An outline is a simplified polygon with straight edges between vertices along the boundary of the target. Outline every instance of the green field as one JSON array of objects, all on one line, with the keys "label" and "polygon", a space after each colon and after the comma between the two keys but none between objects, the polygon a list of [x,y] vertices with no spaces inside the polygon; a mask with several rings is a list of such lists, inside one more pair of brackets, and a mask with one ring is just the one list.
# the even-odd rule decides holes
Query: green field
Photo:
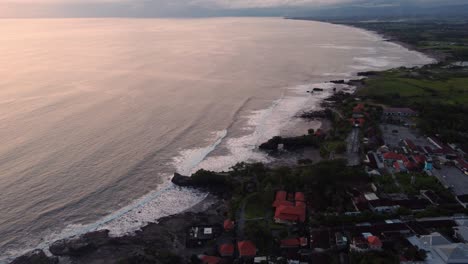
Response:
[{"label": "green field", "polygon": [[426,103],[450,105],[463,105],[468,104],[468,70],[460,70],[453,72],[433,68],[428,70],[404,69],[392,70],[379,74],[375,77],[366,80],[365,86],[358,91],[358,95],[371,97],[392,105],[408,105]]}]

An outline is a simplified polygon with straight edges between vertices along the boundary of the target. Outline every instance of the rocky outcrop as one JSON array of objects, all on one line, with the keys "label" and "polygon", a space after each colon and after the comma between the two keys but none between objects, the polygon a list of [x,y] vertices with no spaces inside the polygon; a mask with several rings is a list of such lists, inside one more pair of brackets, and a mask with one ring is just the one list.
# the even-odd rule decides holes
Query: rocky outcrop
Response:
[{"label": "rocky outcrop", "polygon": [[198,213],[188,212],[158,219],[158,223],[151,223],[132,234],[120,237],[109,237],[109,231],[105,230],[87,233],[79,237],[60,240],[53,243],[49,248],[50,252],[56,256],[60,256],[60,259],[56,257],[47,257],[42,250],[36,250],[15,259],[11,264],[57,264],[63,260],[67,260],[62,263],[86,264],[119,263],[144,263],[163,264],[167,263],[176,264],[188,263],[192,253],[186,249],[185,242],[187,229],[191,226],[196,225],[219,225],[220,230],[225,216],[221,213],[226,210],[225,203],[218,201],[209,207],[203,212]]},{"label": "rocky outcrop", "polygon": [[360,76],[371,76],[376,75],[379,73],[376,71],[369,71],[365,72],[358,72],[357,75]]},{"label": "rocky outcrop", "polygon": [[184,176],[178,173],[174,173],[174,177],[170,180],[176,185],[182,187],[187,187],[196,188],[210,193],[219,197],[223,197],[227,198],[229,196],[231,189],[232,181],[228,180],[227,174],[217,173],[213,172],[204,170],[200,170],[190,176]]},{"label": "rocky outcrop", "polygon": [[102,230],[85,234],[85,235],[76,238],[59,240],[55,242],[51,245],[49,249],[51,253],[57,256],[77,256],[85,254],[91,252],[95,250],[101,246],[106,244],[110,242],[109,231],[107,230]]},{"label": "rocky outcrop", "polygon": [[332,82],[330,83],[339,84],[344,84],[345,82],[345,80],[333,80],[329,82]]},{"label": "rocky outcrop", "polygon": [[178,173],[174,173],[174,175],[172,179],[171,180],[175,185],[183,187],[196,187],[194,183],[191,178],[192,177],[185,176]]},{"label": "rocky outcrop", "polygon": [[43,250],[37,249],[36,249],[21,256],[17,258],[12,262],[9,264],[57,264],[58,262],[58,258],[56,257],[49,257],[45,254]]}]

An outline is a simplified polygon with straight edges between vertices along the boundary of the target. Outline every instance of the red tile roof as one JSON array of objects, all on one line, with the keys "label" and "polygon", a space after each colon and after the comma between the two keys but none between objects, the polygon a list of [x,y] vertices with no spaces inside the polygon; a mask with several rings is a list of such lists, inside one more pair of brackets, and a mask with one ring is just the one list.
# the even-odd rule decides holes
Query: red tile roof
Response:
[{"label": "red tile roof", "polygon": [[455,161],[457,161],[459,167],[460,167],[465,170],[468,170],[468,164],[464,159],[460,158],[459,158]]},{"label": "red tile roof", "polygon": [[295,221],[304,222],[305,220],[305,207],[301,206],[280,206],[276,209],[275,214],[275,219],[279,220],[288,221]]},{"label": "red tile roof", "polygon": [[305,197],[304,193],[300,192],[296,192],[295,195],[295,200],[296,202],[299,201],[305,202]]},{"label": "red tile roof", "polygon": [[219,251],[220,255],[224,257],[231,256],[234,254],[234,245],[231,243],[227,243],[229,244],[224,244],[219,247]]},{"label": "red tile roof", "polygon": [[304,246],[307,246],[307,239],[303,237],[299,238],[293,238],[281,240],[280,245],[280,247],[285,248],[292,248]]},{"label": "red tile roof", "polygon": [[380,239],[378,237],[374,236],[369,236],[367,239],[368,242],[370,246],[375,247],[382,247],[382,243]]},{"label": "red tile roof", "polygon": [[239,242],[238,243],[238,247],[239,253],[241,257],[252,257],[256,255],[256,246],[250,241],[241,241]]},{"label": "red tile roof", "polygon": [[233,230],[235,225],[234,221],[228,219],[227,218],[224,222],[223,226],[226,231],[228,231]]},{"label": "red tile roof", "polygon": [[383,154],[384,159],[397,160],[403,160],[404,156],[404,155],[393,152],[388,152]]},{"label": "red tile roof", "polygon": [[411,150],[416,151],[418,150],[416,144],[415,146],[414,142],[408,139],[406,139],[405,142],[406,144]]},{"label": "red tile roof", "polygon": [[426,160],[425,156],[421,155],[417,155],[413,156],[414,160],[419,164],[424,164]]},{"label": "red tile roof", "polygon": [[287,193],[286,191],[277,191],[276,193],[276,197],[274,203],[273,202],[273,207],[277,207],[283,204],[284,206],[283,202],[288,202],[286,201]]}]

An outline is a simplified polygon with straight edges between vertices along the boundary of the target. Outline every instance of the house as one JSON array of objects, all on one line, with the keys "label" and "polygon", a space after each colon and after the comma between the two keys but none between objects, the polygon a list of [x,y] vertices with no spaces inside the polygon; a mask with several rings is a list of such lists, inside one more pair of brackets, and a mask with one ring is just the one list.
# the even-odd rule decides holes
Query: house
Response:
[{"label": "house", "polygon": [[363,195],[368,204],[370,210],[374,212],[381,213],[389,213],[394,212],[400,207],[392,201],[388,199],[382,199],[378,197],[375,193],[367,193]]},{"label": "house", "polygon": [[233,230],[235,226],[235,222],[229,219],[226,219],[223,224],[224,229],[227,233],[228,232]]},{"label": "house", "polygon": [[222,233],[222,229],[220,225],[218,226],[193,226],[188,228],[187,231],[187,242],[186,240],[187,247],[198,247],[203,245],[208,241],[212,240],[219,236]]},{"label": "house", "polygon": [[404,173],[408,172],[408,170],[403,161],[399,160],[393,162],[393,167],[396,173]]},{"label": "house", "polygon": [[306,218],[306,209],[305,198],[304,194],[300,192],[296,192],[293,197],[294,198],[287,200],[288,196],[287,192],[283,191],[277,191],[275,200],[273,203],[273,207],[275,207],[275,213],[274,218],[275,222],[289,224],[299,222],[305,222]]},{"label": "house", "polygon": [[466,226],[457,226],[453,228],[455,233],[455,236],[462,241],[466,243],[468,242],[468,227]]},{"label": "house", "polygon": [[303,237],[299,237],[301,238],[292,238],[281,240],[280,244],[280,248],[293,248],[306,247],[308,244],[307,238]]},{"label": "house", "polygon": [[352,243],[350,244],[350,248],[352,251],[359,252],[365,252],[369,251],[369,245],[366,239],[361,235],[362,236],[357,236],[352,239]]},{"label": "house", "polygon": [[466,162],[463,158],[460,158],[456,159],[455,163],[457,167],[458,168],[463,172],[468,175],[468,162]]},{"label": "house", "polygon": [[415,236],[408,238],[408,241],[415,246],[425,251],[427,255],[426,263],[436,263],[449,264],[468,263],[468,245],[460,243],[453,243],[448,240],[439,233],[436,232],[429,235],[422,236],[418,238]]},{"label": "house", "polygon": [[384,153],[383,156],[384,160],[393,161],[403,160],[406,157],[402,154],[400,154],[393,152],[386,152],[388,153]]},{"label": "house", "polygon": [[348,240],[346,236],[345,236],[340,232],[336,232],[335,235],[335,243],[337,247],[346,247],[348,243]]},{"label": "house", "polygon": [[382,243],[379,237],[375,236],[371,235],[373,236],[368,236],[367,239],[369,245],[369,249],[372,250],[381,250],[382,248]]},{"label": "house", "polygon": [[256,256],[257,249],[253,242],[249,241],[239,241],[237,245],[238,245],[239,256],[245,258],[252,258]]},{"label": "house", "polygon": [[349,119],[350,122],[353,127],[363,127],[365,123],[365,119],[363,118],[353,118]]},{"label": "house", "polygon": [[418,116],[418,113],[410,108],[386,108],[385,110],[384,108],[383,114],[384,116],[391,117],[395,116],[396,117],[413,117]]},{"label": "house", "polygon": [[465,244],[459,243],[455,243],[453,244],[443,245],[435,247],[434,246],[434,250],[438,255],[444,262],[445,263],[449,264],[468,263],[468,246]]},{"label": "house", "polygon": [[234,245],[231,243],[224,243],[219,246],[219,252],[220,256],[225,257],[232,257],[234,253]]}]

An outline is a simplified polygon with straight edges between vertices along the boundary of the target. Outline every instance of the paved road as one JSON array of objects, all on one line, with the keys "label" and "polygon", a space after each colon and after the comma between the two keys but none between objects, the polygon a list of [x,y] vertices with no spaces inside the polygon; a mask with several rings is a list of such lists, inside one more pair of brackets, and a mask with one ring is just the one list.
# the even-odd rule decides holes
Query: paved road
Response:
[{"label": "paved road", "polygon": [[244,199],[237,213],[237,238],[239,239],[243,239],[244,235],[245,219],[245,210],[246,200],[248,199]]},{"label": "paved road", "polygon": [[347,153],[348,165],[351,166],[356,166],[360,164],[360,157],[359,152],[360,146],[359,137],[360,129],[358,128],[353,128],[353,129],[347,139]]}]

